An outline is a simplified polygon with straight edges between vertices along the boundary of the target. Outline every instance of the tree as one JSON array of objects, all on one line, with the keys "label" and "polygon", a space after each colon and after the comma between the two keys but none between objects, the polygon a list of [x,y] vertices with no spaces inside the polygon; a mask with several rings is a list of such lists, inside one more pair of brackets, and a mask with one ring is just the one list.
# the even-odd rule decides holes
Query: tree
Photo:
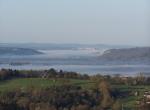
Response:
[{"label": "tree", "polygon": [[101,94],[102,98],[101,106],[104,108],[108,108],[112,105],[113,101],[113,100],[110,93],[111,91],[111,89],[109,83],[105,81],[102,81],[99,85],[99,90]]},{"label": "tree", "polygon": [[47,76],[51,77],[54,77],[55,78],[57,74],[57,71],[55,69],[51,68],[52,69],[48,70],[49,75]]},{"label": "tree", "polygon": [[112,107],[112,110],[121,110],[122,109],[122,105],[118,99],[117,102],[116,100]]},{"label": "tree", "polygon": [[139,73],[139,74],[136,78],[136,79],[139,85],[140,84],[144,84],[145,82],[145,78],[143,74],[144,73]]}]

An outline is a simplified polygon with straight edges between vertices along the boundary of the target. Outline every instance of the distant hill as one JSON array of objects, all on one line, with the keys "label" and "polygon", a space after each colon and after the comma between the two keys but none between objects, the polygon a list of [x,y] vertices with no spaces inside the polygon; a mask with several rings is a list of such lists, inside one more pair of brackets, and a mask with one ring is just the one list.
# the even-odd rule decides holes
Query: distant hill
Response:
[{"label": "distant hill", "polygon": [[150,47],[136,47],[138,48],[133,48],[117,49],[111,49],[104,51],[104,53],[98,58],[103,61],[108,61],[113,62],[111,61],[116,62],[123,62],[121,63],[125,62],[134,63],[140,63],[140,62],[144,63],[142,62],[146,63],[150,63]]},{"label": "distant hill", "polygon": [[0,55],[31,55],[42,54],[42,53],[36,50],[27,48],[22,48],[8,47],[0,47]]},{"label": "distant hill", "polygon": [[23,44],[19,43],[18,44],[16,43],[11,43],[13,44],[9,43],[0,43],[0,47],[16,47],[27,48],[39,50],[66,50],[75,49],[75,50],[79,48],[94,48],[101,49],[106,48],[104,49],[117,48],[123,48],[134,47],[132,46],[119,45],[115,45],[99,44],[71,44],[73,43],[67,44],[63,44],[47,43],[21,43]]}]

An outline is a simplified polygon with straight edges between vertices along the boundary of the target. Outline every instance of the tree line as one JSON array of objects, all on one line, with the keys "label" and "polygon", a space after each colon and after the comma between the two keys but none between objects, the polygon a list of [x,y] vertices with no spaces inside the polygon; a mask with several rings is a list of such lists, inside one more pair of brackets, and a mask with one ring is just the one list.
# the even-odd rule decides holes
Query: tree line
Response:
[{"label": "tree line", "polygon": [[86,74],[81,74],[74,72],[67,72],[62,70],[58,71],[56,71],[56,70],[52,68],[53,69],[45,70],[36,70],[38,71],[34,70],[19,70],[5,69],[1,69],[0,72],[0,81],[5,80],[7,80],[15,78],[65,78],[80,79],[89,79],[89,76]]}]

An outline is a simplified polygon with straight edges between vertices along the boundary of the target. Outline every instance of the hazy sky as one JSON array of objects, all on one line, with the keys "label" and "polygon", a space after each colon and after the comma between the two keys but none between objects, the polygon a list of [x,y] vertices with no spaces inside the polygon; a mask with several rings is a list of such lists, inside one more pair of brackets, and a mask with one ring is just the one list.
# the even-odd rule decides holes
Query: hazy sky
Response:
[{"label": "hazy sky", "polygon": [[0,43],[9,42],[38,42],[45,43],[43,42],[49,43],[47,42],[54,43],[93,43],[118,44],[137,45],[141,46],[148,45],[150,46],[150,36],[149,32],[150,30],[149,25],[150,13],[149,4],[150,6],[149,0],[0,0]]}]

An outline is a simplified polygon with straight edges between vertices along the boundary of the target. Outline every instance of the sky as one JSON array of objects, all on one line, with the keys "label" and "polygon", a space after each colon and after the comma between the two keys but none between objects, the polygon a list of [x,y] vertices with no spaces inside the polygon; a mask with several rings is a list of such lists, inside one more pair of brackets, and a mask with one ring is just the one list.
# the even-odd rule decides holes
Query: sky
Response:
[{"label": "sky", "polygon": [[38,43],[66,43],[101,44],[116,44],[144,46],[150,46],[150,32],[149,34],[150,28],[150,4],[149,0],[0,0],[0,43],[32,43],[30,42]]}]

